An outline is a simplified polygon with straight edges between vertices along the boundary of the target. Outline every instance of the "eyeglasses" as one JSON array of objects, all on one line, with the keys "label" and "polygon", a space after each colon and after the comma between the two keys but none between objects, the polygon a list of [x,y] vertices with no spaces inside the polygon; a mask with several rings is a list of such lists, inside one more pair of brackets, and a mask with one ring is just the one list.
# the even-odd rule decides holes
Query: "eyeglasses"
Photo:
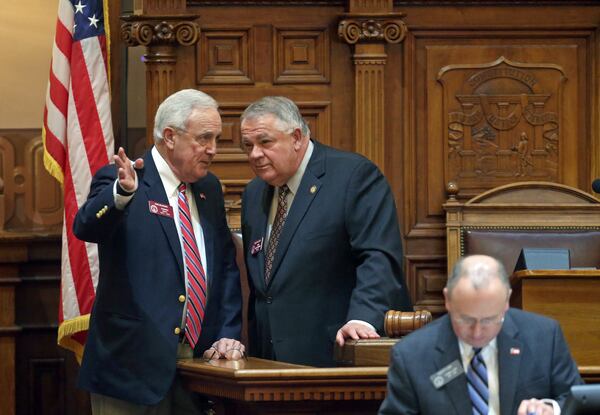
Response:
[{"label": "eyeglasses", "polygon": [[181,133],[188,134],[190,135],[195,142],[199,145],[203,147],[205,147],[212,143],[216,142],[218,139],[218,137],[209,137],[197,135],[195,136],[191,134],[188,130],[182,129],[175,127],[169,126],[169,128],[170,128]]},{"label": "eyeglasses", "polygon": [[462,316],[451,316],[452,320],[456,323],[463,326],[468,326],[472,327],[478,324],[482,327],[490,327],[496,325],[502,324],[504,320],[504,312],[496,316],[478,319],[472,317]]}]

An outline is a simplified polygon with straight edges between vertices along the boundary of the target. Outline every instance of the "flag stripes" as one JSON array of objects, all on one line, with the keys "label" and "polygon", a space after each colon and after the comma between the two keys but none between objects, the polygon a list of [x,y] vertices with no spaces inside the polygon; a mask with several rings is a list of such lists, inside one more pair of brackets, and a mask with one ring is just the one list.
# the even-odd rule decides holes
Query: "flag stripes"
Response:
[{"label": "flag stripes", "polygon": [[[58,342],[81,357],[91,309],[94,301],[99,272],[97,245],[77,240],[72,231],[72,225],[78,209],[86,200],[93,174],[102,166],[108,163],[114,151],[112,124],[110,110],[110,95],[108,73],[108,46],[105,35],[108,25],[106,0],[77,0],[77,4],[85,4],[84,8],[76,9],[73,0],[59,0],[56,29],[43,119],[44,163],[48,171],[63,185],[64,197],[61,280],[61,299],[59,313],[59,325]],[[90,19],[88,12],[93,14],[94,19]]]}]

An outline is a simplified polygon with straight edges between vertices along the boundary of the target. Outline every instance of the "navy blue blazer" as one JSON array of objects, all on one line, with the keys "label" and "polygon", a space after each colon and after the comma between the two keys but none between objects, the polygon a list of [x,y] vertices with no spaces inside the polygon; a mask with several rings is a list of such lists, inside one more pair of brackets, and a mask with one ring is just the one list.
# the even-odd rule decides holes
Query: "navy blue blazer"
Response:
[{"label": "navy blue blazer", "polygon": [[[154,215],[148,206],[151,201],[168,205],[168,199],[150,152],[144,155],[144,169],[138,172],[139,188],[124,210],[117,210],[114,204],[113,187],[117,174],[115,165],[108,165],[99,170],[93,179],[88,200],[78,211],[73,228],[75,235],[80,239],[98,244],[100,271],[95,303],[92,311],[88,337],[79,374],[79,386],[88,391],[146,405],[156,404],[166,395],[175,377],[178,336],[174,333],[175,327],[180,327],[184,305],[178,298],[185,293],[183,261],[179,239],[173,217]],[[201,336],[194,354],[200,354],[219,338],[224,337],[239,339],[241,327],[241,295],[239,273],[235,260],[235,249],[226,220],[222,190],[217,178],[210,173],[191,186],[204,234],[208,267],[208,298]]]},{"label": "navy blue blazer", "polygon": [[[497,337],[500,404],[500,415],[515,415],[522,400],[533,398],[549,398],[557,400],[562,407],[571,385],[583,383],[569,351],[558,322],[546,317],[511,308],[507,313],[502,328]],[[445,315],[399,341],[392,350],[391,366],[388,372],[388,386],[387,395],[379,410],[379,415],[440,415],[457,415],[472,414],[472,409],[467,387],[466,377],[463,373],[438,389],[433,386],[430,376],[456,360],[462,365],[457,337],[452,329],[449,317]]]},{"label": "navy blue blazer", "polygon": [[369,322],[378,330],[382,332],[385,312],[390,309],[410,309],[410,302],[403,279],[401,239],[393,195],[385,178],[372,162],[357,154],[340,151],[313,141],[314,150],[286,219],[275,256],[269,286],[264,283],[265,234],[274,188],[259,178],[255,178],[247,186],[243,195],[242,224],[245,257],[250,287],[249,323],[250,355],[267,358],[266,348],[272,347],[276,360],[318,366],[332,366],[335,334],[347,321],[357,319]]}]

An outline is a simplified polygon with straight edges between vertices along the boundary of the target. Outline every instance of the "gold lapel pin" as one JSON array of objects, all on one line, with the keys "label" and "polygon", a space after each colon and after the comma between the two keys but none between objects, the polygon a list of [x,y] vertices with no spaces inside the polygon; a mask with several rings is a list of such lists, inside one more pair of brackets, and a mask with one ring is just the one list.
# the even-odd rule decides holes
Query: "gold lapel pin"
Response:
[{"label": "gold lapel pin", "polygon": [[310,191],[311,194],[313,194],[317,191],[317,187],[318,186],[315,185],[311,186]]}]

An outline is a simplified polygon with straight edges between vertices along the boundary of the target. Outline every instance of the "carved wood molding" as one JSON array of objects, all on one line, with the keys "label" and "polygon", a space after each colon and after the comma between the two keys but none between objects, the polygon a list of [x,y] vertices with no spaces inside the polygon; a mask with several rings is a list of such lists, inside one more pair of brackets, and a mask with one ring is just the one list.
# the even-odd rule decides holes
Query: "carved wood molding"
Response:
[{"label": "carved wood molding", "polygon": [[197,15],[156,16],[130,15],[132,16],[122,16],[121,37],[128,46],[141,46],[174,45],[189,46],[199,42],[200,27],[196,21]]},{"label": "carved wood molding", "polygon": [[[146,114],[147,120],[153,120],[156,111],[160,103],[176,90],[176,47],[191,46],[198,42],[200,38],[200,27],[196,20],[198,16],[189,14],[181,15],[134,15],[122,16],[121,36],[127,46],[147,46],[147,52],[145,58],[147,81],[147,93]],[[153,143],[152,128],[147,128],[146,144],[149,148]]]},{"label": "carved wood molding", "polygon": [[378,14],[364,13],[362,14],[344,14],[338,25],[338,36],[343,40],[349,44],[355,44],[359,42],[375,42],[400,43],[405,38],[407,31],[407,27],[405,23],[401,18],[405,14],[401,13],[388,13]]}]

